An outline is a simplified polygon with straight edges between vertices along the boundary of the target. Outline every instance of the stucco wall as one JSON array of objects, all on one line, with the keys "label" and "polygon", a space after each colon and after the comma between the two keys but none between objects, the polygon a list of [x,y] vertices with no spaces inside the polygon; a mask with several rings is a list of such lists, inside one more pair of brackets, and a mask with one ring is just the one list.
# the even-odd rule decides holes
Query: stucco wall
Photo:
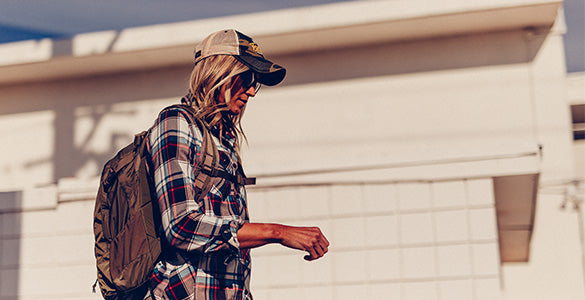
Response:
[{"label": "stucco wall", "polygon": [[307,186],[250,190],[249,205],[253,218],[259,221],[311,226],[319,225],[332,243],[330,254],[315,263],[303,262],[301,253],[279,247],[270,247],[254,250],[253,286],[257,299],[495,299],[500,296],[499,262],[492,180],[487,179],[421,183],[392,183]]},{"label": "stucco wall", "polygon": [[[529,62],[540,48],[531,50],[524,42],[524,32],[518,31],[401,43],[273,57],[288,67],[289,72],[284,84],[275,88],[264,87],[260,95],[250,101],[246,112],[245,127],[251,148],[245,148],[247,169],[252,173],[268,173],[285,169],[319,168],[344,163],[346,157],[351,156],[354,164],[426,160],[468,154],[483,154],[537,143],[535,122],[533,70]],[[149,126],[160,108],[175,102],[186,90],[189,66],[152,71],[0,87],[3,130],[3,150],[10,159],[0,161],[7,178],[0,185],[5,188],[49,184],[63,177],[90,177],[99,175],[101,165],[135,133]],[[561,160],[558,169],[569,162]]]},{"label": "stucco wall", "polygon": [[[93,234],[92,230],[93,208],[94,202],[89,200],[64,203],[62,202],[50,208],[30,209],[24,212],[0,212],[0,299],[99,299],[99,292],[92,295],[91,288],[97,276],[93,254]],[[45,191],[41,197],[51,196],[51,191]],[[52,194],[56,197],[55,189]]]},{"label": "stucco wall", "polygon": [[[322,226],[333,245],[327,258],[312,264],[302,261],[302,254],[272,246],[254,251],[253,287],[258,299],[310,298],[309,294],[336,299],[378,299],[381,292],[409,299],[439,299],[465,295],[464,299],[526,299],[543,292],[578,297],[583,295],[580,266],[573,261],[580,256],[575,219],[556,209],[559,198],[540,195],[532,257],[530,263],[500,267],[494,225],[495,218],[492,177],[501,175],[497,170],[529,171],[515,159],[508,163],[486,159],[493,155],[521,153],[542,143],[542,180],[559,180],[573,171],[568,112],[563,97],[564,66],[560,33],[543,28],[374,44],[267,56],[288,67],[288,76],[281,87],[263,87],[260,94],[248,103],[244,126],[250,145],[244,149],[244,162],[248,175],[259,175],[259,186],[249,190],[249,206],[253,220]],[[89,289],[95,278],[92,247],[91,218],[96,179],[104,162],[131,139],[132,135],[150,126],[160,108],[175,102],[185,91],[190,65],[41,82],[0,86],[0,145],[4,157],[0,158],[2,201],[0,216],[0,299],[93,299]],[[419,166],[408,173],[400,167],[379,170],[383,180],[364,179],[360,171],[343,175],[355,179],[340,182],[341,175],[332,171],[328,179],[313,186],[262,185],[277,175],[414,163]],[[559,219],[568,228],[566,240],[550,228]],[[456,160],[485,161],[462,168]],[[437,162],[447,162],[443,167],[431,167]],[[568,255],[551,256],[549,250]],[[25,195],[19,191],[37,187]],[[529,282],[548,283],[535,286]]]}]

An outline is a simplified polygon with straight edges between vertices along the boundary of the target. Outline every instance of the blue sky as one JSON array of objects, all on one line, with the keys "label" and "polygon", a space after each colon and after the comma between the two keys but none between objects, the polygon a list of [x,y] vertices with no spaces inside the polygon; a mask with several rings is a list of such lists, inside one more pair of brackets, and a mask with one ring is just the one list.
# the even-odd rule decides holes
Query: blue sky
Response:
[{"label": "blue sky", "polygon": [[567,27],[567,33],[564,37],[566,58],[567,62],[567,72],[581,72],[585,71],[585,0],[564,0],[565,16]]},{"label": "blue sky", "polygon": [[[166,1],[152,0],[3,0],[0,3],[0,43],[4,43],[31,39],[68,37],[80,33],[108,30],[120,30],[125,28],[155,24],[176,22],[279,9],[348,1],[353,0],[290,0],[286,1],[270,0],[247,0],[243,1],[223,0],[172,0]],[[568,72],[585,72],[585,0],[564,0],[565,13],[568,30],[564,38],[567,64]]]},{"label": "blue sky", "polygon": [[108,30],[119,30],[130,27],[176,22],[272,10],[347,1],[351,0],[291,0],[285,1],[263,0],[247,0],[243,1],[223,0],[172,0],[168,1],[154,0],[1,0],[0,5],[0,43],[47,37],[65,37],[80,33]]}]

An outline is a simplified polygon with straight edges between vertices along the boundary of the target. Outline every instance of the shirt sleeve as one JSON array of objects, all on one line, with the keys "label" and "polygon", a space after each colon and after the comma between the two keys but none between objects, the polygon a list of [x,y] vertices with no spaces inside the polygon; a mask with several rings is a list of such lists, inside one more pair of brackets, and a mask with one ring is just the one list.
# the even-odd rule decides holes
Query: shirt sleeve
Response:
[{"label": "shirt sleeve", "polygon": [[240,226],[236,218],[229,216],[216,216],[211,208],[206,209],[203,199],[197,199],[195,190],[194,185],[194,169],[196,158],[201,153],[202,137],[197,126],[190,126],[186,116],[186,111],[179,109],[168,109],[162,111],[151,131],[149,137],[155,187],[158,200],[165,237],[172,246],[185,251],[198,251],[206,253],[224,250],[239,251],[239,244],[236,233]]}]

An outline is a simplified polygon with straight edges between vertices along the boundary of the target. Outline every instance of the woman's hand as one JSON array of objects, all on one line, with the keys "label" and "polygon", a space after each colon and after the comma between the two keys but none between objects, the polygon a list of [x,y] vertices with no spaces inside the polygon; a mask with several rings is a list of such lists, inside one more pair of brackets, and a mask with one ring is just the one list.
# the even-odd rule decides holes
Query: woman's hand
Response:
[{"label": "woman's hand", "polygon": [[279,243],[290,248],[306,251],[309,253],[304,258],[309,261],[317,259],[323,256],[328,250],[329,242],[318,227],[297,227],[281,225],[278,225],[280,234]]},{"label": "woman's hand", "polygon": [[309,252],[304,258],[309,261],[317,259],[321,257],[328,252],[329,242],[318,227],[300,227],[277,224],[245,223],[239,230],[237,235],[241,248],[252,248],[261,246],[270,243],[279,243],[287,247]]}]

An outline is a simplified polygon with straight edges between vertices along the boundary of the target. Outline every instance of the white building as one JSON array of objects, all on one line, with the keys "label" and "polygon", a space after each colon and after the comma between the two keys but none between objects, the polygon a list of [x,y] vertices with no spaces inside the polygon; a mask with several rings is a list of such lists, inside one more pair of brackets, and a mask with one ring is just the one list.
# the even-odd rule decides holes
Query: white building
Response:
[{"label": "white building", "polygon": [[0,45],[0,237],[0,299],[99,299],[90,289],[96,277],[93,253],[92,214],[100,167],[136,133],[150,126],[160,109],[175,102],[186,92],[194,45],[212,31],[233,27],[256,38],[266,55],[289,69],[283,85],[264,88],[248,105],[244,126],[249,142],[244,161],[248,175],[258,176],[258,185],[248,190],[252,221],[320,226],[333,245],[324,259],[308,264],[301,253],[273,245],[253,251],[253,291],[256,299],[576,299],[585,298],[582,215],[573,205],[583,200],[584,140],[573,141],[570,106],[576,123],[583,123],[584,75],[566,75],[562,37],[565,30],[561,1],[546,0],[400,1],[360,1],[80,35],[67,40],[39,40]]}]

